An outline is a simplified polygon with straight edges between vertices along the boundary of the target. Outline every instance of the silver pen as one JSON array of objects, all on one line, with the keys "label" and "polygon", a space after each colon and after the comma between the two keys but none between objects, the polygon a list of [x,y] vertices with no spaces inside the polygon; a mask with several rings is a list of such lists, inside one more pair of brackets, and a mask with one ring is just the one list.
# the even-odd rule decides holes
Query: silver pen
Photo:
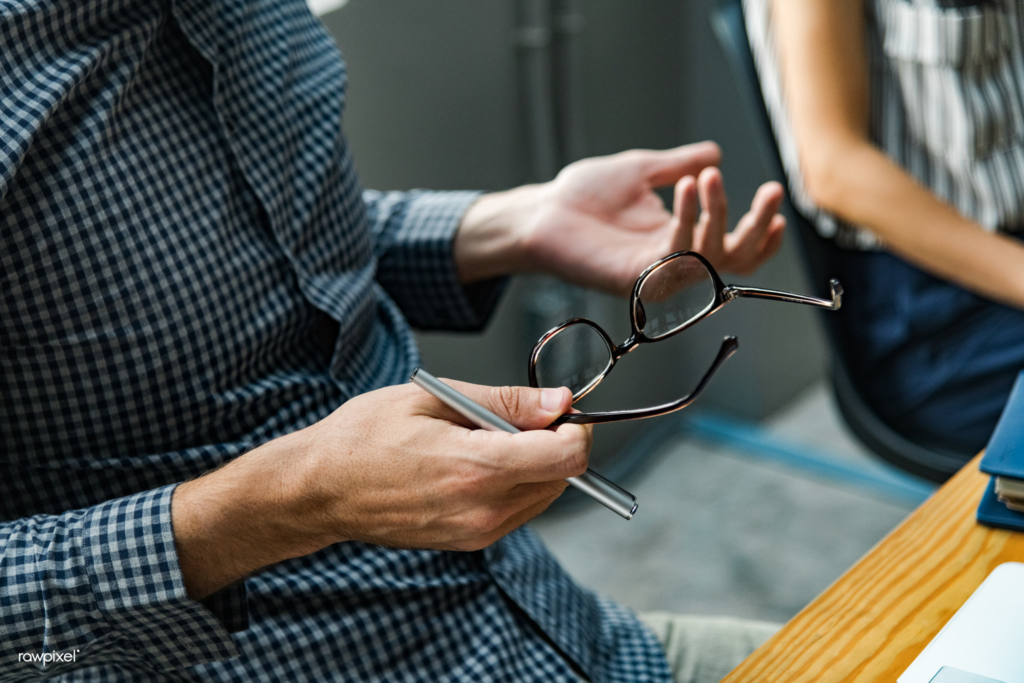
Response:
[{"label": "silver pen", "polygon": [[[412,373],[410,380],[482,429],[493,431],[503,431],[514,434],[522,431],[436,378],[421,368]],[[639,507],[636,498],[631,494],[588,468],[584,474],[566,479],[569,484],[577,488],[627,520],[631,519]]]}]

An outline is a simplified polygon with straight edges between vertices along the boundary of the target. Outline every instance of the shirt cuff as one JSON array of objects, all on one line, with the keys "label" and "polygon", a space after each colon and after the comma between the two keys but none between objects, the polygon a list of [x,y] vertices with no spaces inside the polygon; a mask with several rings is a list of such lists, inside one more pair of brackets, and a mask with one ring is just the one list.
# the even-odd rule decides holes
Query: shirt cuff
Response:
[{"label": "shirt cuff", "polygon": [[400,222],[390,246],[380,257],[378,281],[400,307],[411,324],[419,328],[474,331],[484,327],[507,284],[507,278],[498,278],[465,286],[459,282],[453,254],[454,239],[463,215],[480,196],[480,192],[430,192],[414,191],[407,194],[407,201],[388,218]]},{"label": "shirt cuff", "polygon": [[[177,557],[171,518],[171,500],[174,489],[173,485],[119,499],[88,509],[84,520],[86,565],[92,582],[97,608],[103,619],[120,638],[135,644],[147,663],[159,669],[175,669],[234,657],[240,655],[224,623],[236,626],[244,620],[236,613],[220,621],[213,611],[187,596]],[[226,606],[222,595],[212,600],[222,611]],[[238,601],[238,586],[226,588],[234,591]]]},{"label": "shirt cuff", "polygon": [[212,612],[215,617],[225,628],[230,633],[238,633],[249,629],[248,593],[243,579],[214,593],[200,601],[202,605]]}]

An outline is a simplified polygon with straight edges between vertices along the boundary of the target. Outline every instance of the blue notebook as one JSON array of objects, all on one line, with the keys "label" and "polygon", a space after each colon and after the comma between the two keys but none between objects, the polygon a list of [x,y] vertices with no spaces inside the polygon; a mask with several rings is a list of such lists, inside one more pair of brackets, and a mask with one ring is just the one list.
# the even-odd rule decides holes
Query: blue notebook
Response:
[{"label": "blue notebook", "polygon": [[1024,531],[1024,513],[1014,511],[1007,508],[1005,504],[999,501],[995,492],[995,483],[994,478],[988,485],[977,510],[977,521],[988,526],[1019,531]]},{"label": "blue notebook", "polygon": [[1024,480],[1024,371],[1018,376],[980,464],[981,471],[993,475],[993,480],[988,486],[977,511],[978,522],[992,526],[1024,531],[1024,513],[1012,511],[997,499],[994,480],[996,476]]},{"label": "blue notebook", "polygon": [[1024,371],[1018,376],[1010,395],[990,440],[980,466],[981,471],[993,475],[1024,479]]}]

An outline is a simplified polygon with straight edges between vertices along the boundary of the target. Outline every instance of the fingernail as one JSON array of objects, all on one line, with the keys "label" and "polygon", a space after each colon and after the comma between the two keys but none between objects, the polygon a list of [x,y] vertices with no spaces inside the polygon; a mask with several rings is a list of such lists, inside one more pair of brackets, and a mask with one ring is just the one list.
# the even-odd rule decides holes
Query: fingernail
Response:
[{"label": "fingernail", "polygon": [[543,389],[541,396],[541,407],[548,412],[556,412],[560,410],[562,403],[562,391],[557,389]]}]

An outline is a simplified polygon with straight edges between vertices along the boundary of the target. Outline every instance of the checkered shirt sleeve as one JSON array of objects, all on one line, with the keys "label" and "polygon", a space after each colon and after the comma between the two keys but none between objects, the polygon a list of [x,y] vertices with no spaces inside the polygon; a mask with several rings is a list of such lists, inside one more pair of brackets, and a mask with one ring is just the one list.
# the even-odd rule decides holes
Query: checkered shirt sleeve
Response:
[{"label": "checkered shirt sleeve", "polygon": [[399,306],[409,322],[422,329],[477,330],[484,326],[506,283],[504,278],[466,286],[459,282],[453,257],[453,242],[463,214],[481,195],[477,192],[434,192],[418,190],[407,193],[367,191],[363,193],[378,263],[377,280]]},{"label": "checkered shirt sleeve", "polygon": [[[23,681],[50,677],[99,662],[155,672],[234,657],[238,654],[227,630],[208,608],[188,598],[177,561],[170,515],[172,485],[58,515],[41,515],[0,524],[0,663],[0,681]],[[39,661],[48,653],[51,661]]]}]

